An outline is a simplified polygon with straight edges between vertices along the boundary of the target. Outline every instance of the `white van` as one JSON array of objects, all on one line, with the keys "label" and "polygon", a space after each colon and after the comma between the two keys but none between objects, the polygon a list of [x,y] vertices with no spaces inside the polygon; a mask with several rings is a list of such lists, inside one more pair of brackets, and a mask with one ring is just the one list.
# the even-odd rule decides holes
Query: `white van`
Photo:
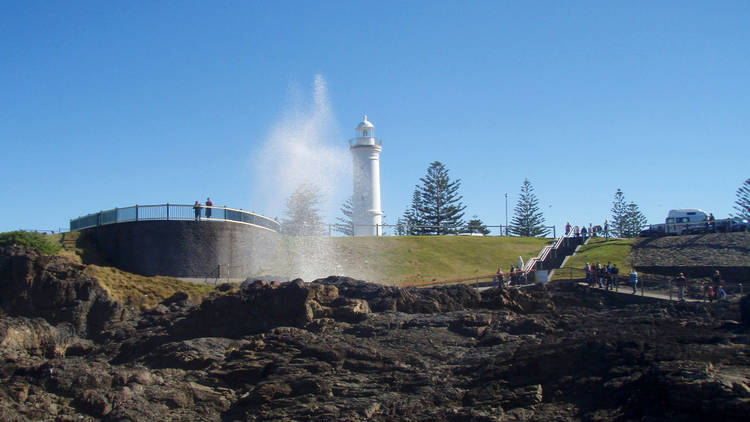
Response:
[{"label": "white van", "polygon": [[692,232],[696,232],[706,228],[707,227],[709,215],[701,209],[676,209],[669,211],[665,223],[666,223],[665,232],[668,234],[674,234],[679,235]]}]

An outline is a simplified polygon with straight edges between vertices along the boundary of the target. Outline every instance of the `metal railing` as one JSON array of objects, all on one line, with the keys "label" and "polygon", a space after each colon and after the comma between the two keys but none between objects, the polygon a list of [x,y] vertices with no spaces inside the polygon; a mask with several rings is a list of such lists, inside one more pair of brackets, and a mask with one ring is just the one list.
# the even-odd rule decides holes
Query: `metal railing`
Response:
[{"label": "metal railing", "polygon": [[111,224],[126,222],[169,220],[221,221],[231,221],[253,225],[276,232],[280,232],[280,223],[268,217],[247,211],[224,207],[210,206],[212,207],[180,204],[160,204],[156,205],[138,205],[122,208],[116,208],[91,214],[70,220],[70,231]]},{"label": "metal railing", "polygon": [[[415,287],[419,288],[452,285],[461,284],[472,285],[475,287],[480,287],[495,286],[500,284],[497,272],[491,274],[477,275],[465,277],[441,280],[436,280],[421,282],[417,282],[404,285],[404,287]],[[528,274],[536,270],[526,271],[521,270],[513,272],[508,272],[503,274],[505,280],[502,284],[506,287],[522,287],[527,286]],[[485,281],[480,282],[481,279]]]},{"label": "metal railing", "polygon": [[[407,236],[434,235],[436,231],[444,235],[481,235],[478,228],[469,228],[465,225],[458,226],[454,225],[420,225],[398,224],[352,224],[334,223],[332,224],[324,224],[322,227],[327,230],[329,236],[333,236],[333,233],[339,233],[350,237],[355,228],[374,228],[375,232],[381,235],[400,235]],[[511,226],[497,225],[483,225],[488,229],[500,229],[498,230],[492,230],[488,236],[506,236],[519,237],[512,232]],[[556,226],[542,226],[552,230],[552,238],[556,238]]]},{"label": "metal railing", "polygon": [[563,245],[566,240],[575,237],[572,230],[555,240],[554,245],[548,245],[543,248],[540,252],[538,256],[530,259],[526,263],[523,269],[525,271],[530,271],[536,269],[539,264],[545,262],[551,253],[556,253]]},{"label": "metal railing", "polygon": [[350,147],[363,146],[368,146],[373,145],[382,146],[382,141],[380,138],[368,137],[360,137],[358,138],[350,139],[349,142]]}]

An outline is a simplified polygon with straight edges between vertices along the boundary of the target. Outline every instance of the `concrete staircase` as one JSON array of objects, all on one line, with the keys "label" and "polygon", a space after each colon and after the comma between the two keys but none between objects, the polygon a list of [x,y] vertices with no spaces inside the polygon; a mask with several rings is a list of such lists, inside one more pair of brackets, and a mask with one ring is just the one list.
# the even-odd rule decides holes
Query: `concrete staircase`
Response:
[{"label": "concrete staircase", "polygon": [[560,267],[567,257],[573,254],[579,246],[584,243],[584,238],[580,236],[576,237],[569,233],[559,238],[551,245],[545,246],[540,252],[538,256],[529,260],[523,268],[524,272],[537,271],[550,271]]}]

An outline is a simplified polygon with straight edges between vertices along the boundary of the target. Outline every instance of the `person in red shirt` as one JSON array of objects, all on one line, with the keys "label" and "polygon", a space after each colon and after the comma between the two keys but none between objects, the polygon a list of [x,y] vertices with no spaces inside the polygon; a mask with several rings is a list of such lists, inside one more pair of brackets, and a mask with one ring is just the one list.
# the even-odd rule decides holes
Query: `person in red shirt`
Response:
[{"label": "person in red shirt", "polygon": [[210,198],[207,198],[205,205],[206,205],[206,210],[205,215],[206,213],[206,218],[211,218],[212,210],[211,206],[212,207],[213,206],[212,202]]}]

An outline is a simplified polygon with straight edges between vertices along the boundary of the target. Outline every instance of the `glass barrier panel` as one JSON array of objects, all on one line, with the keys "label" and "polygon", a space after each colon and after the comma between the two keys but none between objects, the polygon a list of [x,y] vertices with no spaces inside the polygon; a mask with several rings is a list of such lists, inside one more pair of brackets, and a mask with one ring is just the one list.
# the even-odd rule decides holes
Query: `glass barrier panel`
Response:
[{"label": "glass barrier panel", "polygon": [[158,220],[191,220],[198,219],[227,220],[247,223],[267,228],[276,231],[280,231],[280,224],[274,220],[247,211],[227,209],[223,207],[210,207],[202,206],[197,209],[192,205],[165,205],[151,205],[135,206],[113,209],[96,213],[70,220],[70,230],[77,230],[100,225],[111,224],[119,222]]},{"label": "glass barrier panel", "polygon": [[117,213],[116,222],[123,222],[136,221],[136,207],[126,207],[128,208],[117,209]]},{"label": "glass barrier panel", "polygon": [[117,210],[109,210],[101,213],[100,214],[100,218],[99,222],[101,226],[102,225],[114,223],[118,220],[116,220],[117,214]]}]

